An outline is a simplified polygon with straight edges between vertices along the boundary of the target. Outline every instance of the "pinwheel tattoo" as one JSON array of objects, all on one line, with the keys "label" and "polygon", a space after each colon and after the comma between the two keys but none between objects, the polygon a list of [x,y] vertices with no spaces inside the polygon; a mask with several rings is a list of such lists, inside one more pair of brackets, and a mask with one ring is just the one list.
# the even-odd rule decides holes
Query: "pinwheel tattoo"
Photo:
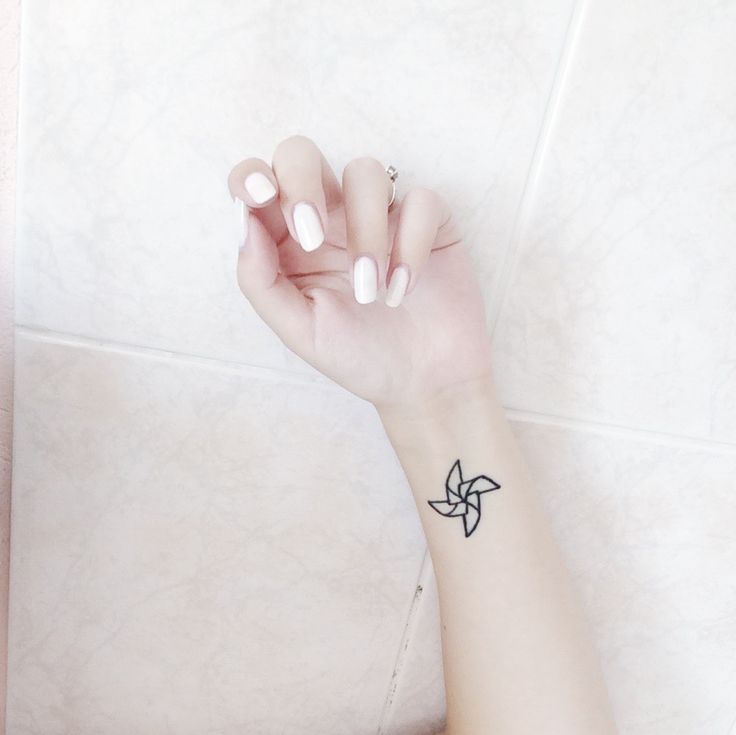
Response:
[{"label": "pinwheel tattoo", "polygon": [[459,458],[452,467],[446,481],[446,500],[440,501],[428,501],[429,505],[441,515],[449,517],[462,516],[466,538],[470,536],[478,525],[481,513],[480,504],[480,494],[488,492],[502,487],[488,476],[481,475],[468,480],[463,480]]}]

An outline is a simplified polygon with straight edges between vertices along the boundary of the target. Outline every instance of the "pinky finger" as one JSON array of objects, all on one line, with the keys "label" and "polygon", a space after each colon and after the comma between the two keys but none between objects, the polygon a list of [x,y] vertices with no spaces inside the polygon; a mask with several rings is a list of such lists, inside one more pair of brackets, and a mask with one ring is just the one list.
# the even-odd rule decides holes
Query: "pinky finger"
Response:
[{"label": "pinky finger", "polygon": [[405,295],[414,288],[420,271],[425,264],[432,250],[450,221],[450,210],[440,196],[430,189],[418,188],[409,191],[402,201],[387,274],[387,292],[385,302],[389,307],[399,307]]},{"label": "pinky finger", "polygon": [[271,168],[262,160],[258,158],[249,158],[235,165],[228,176],[228,186],[232,197],[242,199],[250,208],[259,208],[267,205],[274,200],[278,192],[278,184]]}]

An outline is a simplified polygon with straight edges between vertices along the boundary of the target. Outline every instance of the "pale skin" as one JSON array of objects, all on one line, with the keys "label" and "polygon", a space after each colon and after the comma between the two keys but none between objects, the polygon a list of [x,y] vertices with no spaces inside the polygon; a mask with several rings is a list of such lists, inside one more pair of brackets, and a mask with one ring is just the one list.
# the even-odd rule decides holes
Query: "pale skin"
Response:
[{"label": "pale skin", "polygon": [[[228,180],[231,196],[245,205],[245,229],[237,266],[239,286],[256,311],[290,349],[334,381],[375,406],[411,486],[431,554],[439,590],[448,735],[610,735],[616,731],[597,656],[579,598],[495,390],[481,290],[452,213],[438,193],[421,187],[407,191],[389,208],[392,186],[383,166],[371,157],[356,158],[346,166],[339,181],[314,141],[295,135],[276,146],[271,165],[252,157],[234,166]],[[488,475],[502,487],[482,495],[482,514],[476,529],[466,538],[459,518],[440,516],[426,501],[443,499],[448,470],[460,458],[465,476]],[[300,207],[298,203],[312,204],[317,217]],[[402,276],[409,272],[406,294]]]}]

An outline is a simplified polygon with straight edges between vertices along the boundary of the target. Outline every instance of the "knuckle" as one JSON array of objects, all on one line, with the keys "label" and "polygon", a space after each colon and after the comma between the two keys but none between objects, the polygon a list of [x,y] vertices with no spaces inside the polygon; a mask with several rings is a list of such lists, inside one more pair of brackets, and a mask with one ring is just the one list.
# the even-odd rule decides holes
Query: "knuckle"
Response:
[{"label": "knuckle", "polygon": [[411,205],[429,208],[433,208],[440,205],[440,197],[435,191],[426,187],[414,187],[408,191],[404,198],[405,203],[408,201]]},{"label": "knuckle", "polygon": [[243,160],[237,163],[233,166],[228,174],[228,183],[237,187],[241,182],[242,178],[245,174],[247,172],[257,166],[260,159],[251,157]]},{"label": "knuckle", "polygon": [[300,134],[295,134],[284,139],[277,144],[273,157],[274,161],[291,156],[310,147],[316,148],[314,141],[308,137]]},{"label": "knuckle", "polygon": [[383,171],[383,167],[376,159],[369,156],[363,156],[352,159],[346,166],[345,173],[351,175],[372,172],[376,170],[380,170]]}]

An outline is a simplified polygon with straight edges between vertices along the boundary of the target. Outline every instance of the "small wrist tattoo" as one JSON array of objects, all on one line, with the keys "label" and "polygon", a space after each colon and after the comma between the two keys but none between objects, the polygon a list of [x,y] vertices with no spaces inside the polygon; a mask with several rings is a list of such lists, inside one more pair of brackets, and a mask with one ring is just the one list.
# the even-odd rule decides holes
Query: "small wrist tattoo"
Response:
[{"label": "small wrist tattoo", "polygon": [[441,515],[449,517],[462,516],[466,538],[470,536],[477,527],[480,520],[481,511],[480,504],[480,494],[488,492],[502,487],[488,476],[480,475],[468,480],[463,480],[459,458],[453,465],[446,480],[446,500],[438,501],[428,501],[429,505]]}]

